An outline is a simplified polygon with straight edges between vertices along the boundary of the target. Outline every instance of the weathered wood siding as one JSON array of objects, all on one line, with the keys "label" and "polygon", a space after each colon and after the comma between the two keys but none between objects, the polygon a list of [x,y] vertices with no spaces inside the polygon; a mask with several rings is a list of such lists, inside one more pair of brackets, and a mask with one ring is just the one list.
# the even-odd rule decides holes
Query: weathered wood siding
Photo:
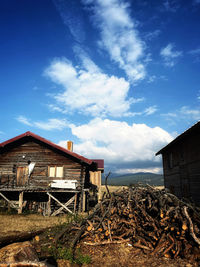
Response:
[{"label": "weathered wood siding", "polygon": [[[186,137],[186,138],[169,149],[163,155],[164,182],[166,187],[168,188],[175,194],[179,197],[191,197],[196,203],[200,204],[200,135],[198,132],[191,135]],[[169,159],[172,153],[172,166],[170,166]]]},{"label": "weathered wood siding", "polygon": [[[29,186],[44,187],[48,186],[51,180],[58,179],[75,179],[82,184],[86,174],[86,167],[68,157],[64,156],[60,153],[56,152],[49,148],[38,143],[34,142],[27,142],[22,144],[7,151],[0,155],[0,177],[2,177],[2,183],[8,176],[12,176],[16,175],[16,171],[17,167],[23,167],[28,166],[28,161],[35,162],[36,164],[29,180]],[[63,178],[54,178],[48,177],[48,166],[64,166],[64,171]]]}]

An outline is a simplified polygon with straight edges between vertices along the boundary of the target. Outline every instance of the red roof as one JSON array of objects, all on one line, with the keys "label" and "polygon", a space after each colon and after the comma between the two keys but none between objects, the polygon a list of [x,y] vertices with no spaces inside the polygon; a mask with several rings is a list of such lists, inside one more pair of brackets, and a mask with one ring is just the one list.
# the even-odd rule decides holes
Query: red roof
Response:
[{"label": "red roof", "polygon": [[98,169],[99,169],[103,170],[104,168],[104,160],[102,159],[92,159],[93,162],[97,163]]},{"label": "red roof", "polygon": [[8,145],[25,137],[29,137],[29,136],[46,144],[62,152],[66,153],[66,154],[71,156],[81,161],[90,165],[93,163],[97,163],[98,166],[98,162],[86,158],[80,155],[70,151],[62,147],[57,145],[52,142],[29,131],[22,134],[8,140],[4,142],[0,143],[0,147],[2,147],[2,148]]}]

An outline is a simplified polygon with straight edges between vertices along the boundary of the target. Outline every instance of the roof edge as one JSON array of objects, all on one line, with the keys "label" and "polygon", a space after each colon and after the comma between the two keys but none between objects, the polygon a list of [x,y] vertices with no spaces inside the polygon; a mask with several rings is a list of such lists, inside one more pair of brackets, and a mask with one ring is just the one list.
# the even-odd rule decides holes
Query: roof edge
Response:
[{"label": "roof edge", "polygon": [[74,152],[72,152],[50,141],[44,138],[29,131],[26,132],[15,137],[7,140],[1,143],[0,142],[0,147],[5,147],[7,145],[19,140],[27,136],[33,137],[33,138],[42,142],[67,154],[89,165],[96,161],[94,161],[90,159],[84,157]]},{"label": "roof edge", "polygon": [[156,156],[163,153],[163,152],[176,143],[186,136],[191,132],[200,126],[200,121],[199,121],[193,125],[189,128],[179,135],[177,137],[164,147],[155,154]]}]

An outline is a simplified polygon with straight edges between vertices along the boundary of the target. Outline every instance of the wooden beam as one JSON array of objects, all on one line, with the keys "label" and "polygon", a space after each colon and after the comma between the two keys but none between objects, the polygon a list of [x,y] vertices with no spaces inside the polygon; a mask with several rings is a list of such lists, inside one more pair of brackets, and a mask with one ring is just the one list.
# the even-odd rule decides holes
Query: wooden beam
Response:
[{"label": "wooden beam", "polygon": [[0,196],[6,200],[10,206],[16,209],[18,209],[18,207],[11,202],[13,201],[11,201],[3,195],[4,194],[0,192]]},{"label": "wooden beam", "polygon": [[62,203],[52,195],[48,192],[46,193],[53,199],[61,206],[66,210],[72,214],[74,213],[69,209]]},{"label": "wooden beam", "polygon": [[[75,196],[74,196],[68,200],[64,205],[67,207],[69,205],[75,200]],[[59,214],[63,209],[63,207],[60,207],[59,209],[54,212],[51,216],[55,216]]]},{"label": "wooden beam", "polygon": [[20,192],[19,195],[19,203],[18,214],[21,214],[22,213],[23,205],[23,192]]}]

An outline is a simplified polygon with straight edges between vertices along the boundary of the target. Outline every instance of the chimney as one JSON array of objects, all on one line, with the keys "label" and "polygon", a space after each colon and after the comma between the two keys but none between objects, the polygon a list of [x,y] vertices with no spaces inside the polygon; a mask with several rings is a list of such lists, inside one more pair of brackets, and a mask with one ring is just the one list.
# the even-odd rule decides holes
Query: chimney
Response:
[{"label": "chimney", "polygon": [[73,142],[71,141],[67,141],[67,149],[72,152],[73,152]]}]

